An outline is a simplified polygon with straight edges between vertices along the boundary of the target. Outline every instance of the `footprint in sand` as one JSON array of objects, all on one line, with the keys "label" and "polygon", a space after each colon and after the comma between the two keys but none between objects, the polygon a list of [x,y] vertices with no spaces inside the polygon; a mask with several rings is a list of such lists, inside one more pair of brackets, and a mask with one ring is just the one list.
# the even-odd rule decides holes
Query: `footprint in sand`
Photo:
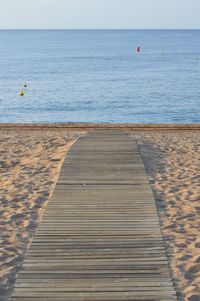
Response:
[{"label": "footprint in sand", "polygon": [[200,295],[193,295],[189,297],[188,300],[189,301],[200,301]]},{"label": "footprint in sand", "polygon": [[197,242],[195,245],[196,248],[200,248],[200,242]]},{"label": "footprint in sand", "polygon": [[16,214],[10,217],[12,221],[13,220],[18,220],[26,217],[26,214],[24,214],[20,213],[21,214],[17,213],[19,214]]},{"label": "footprint in sand", "polygon": [[195,260],[196,263],[200,263],[200,256],[198,256]]},{"label": "footprint in sand", "polygon": [[188,270],[189,273],[191,273],[195,274],[200,272],[200,265],[198,264],[194,265],[192,265]]}]

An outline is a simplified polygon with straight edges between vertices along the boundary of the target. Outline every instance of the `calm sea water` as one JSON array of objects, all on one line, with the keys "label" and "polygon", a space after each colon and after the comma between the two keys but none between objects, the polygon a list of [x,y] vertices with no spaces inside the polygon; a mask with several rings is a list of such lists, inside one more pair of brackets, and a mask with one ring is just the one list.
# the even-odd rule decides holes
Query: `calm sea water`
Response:
[{"label": "calm sea water", "polygon": [[[31,31],[0,31],[0,122],[25,123],[96,122],[163,123],[200,123],[200,31],[196,30],[180,31],[145,30],[139,31],[130,30],[90,31],[69,31],[65,30]],[[23,97],[19,97],[19,91],[23,84],[26,79],[28,86]],[[141,53],[134,51],[139,44],[141,48]]]}]

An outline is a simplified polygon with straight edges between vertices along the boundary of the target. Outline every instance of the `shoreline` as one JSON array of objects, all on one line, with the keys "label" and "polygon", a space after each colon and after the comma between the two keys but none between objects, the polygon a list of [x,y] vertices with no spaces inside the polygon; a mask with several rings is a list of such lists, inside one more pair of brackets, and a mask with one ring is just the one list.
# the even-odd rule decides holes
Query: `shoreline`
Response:
[{"label": "shoreline", "polygon": [[22,124],[14,123],[0,123],[0,130],[36,130],[34,131],[41,130],[54,130],[81,131],[85,131],[97,129],[104,130],[110,129],[134,131],[200,131],[200,124],[142,124],[120,123],[65,123],[52,124],[54,123],[46,124],[39,123],[35,124],[26,124],[20,123]]}]

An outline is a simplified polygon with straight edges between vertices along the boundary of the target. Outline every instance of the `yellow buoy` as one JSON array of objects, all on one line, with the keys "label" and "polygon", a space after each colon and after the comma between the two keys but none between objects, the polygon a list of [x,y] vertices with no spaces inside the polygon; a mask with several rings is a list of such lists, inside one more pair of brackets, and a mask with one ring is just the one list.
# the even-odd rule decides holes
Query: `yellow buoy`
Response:
[{"label": "yellow buoy", "polygon": [[24,92],[23,89],[21,89],[19,94],[20,96],[24,96]]},{"label": "yellow buoy", "polygon": [[27,87],[26,80],[24,83],[24,87]]}]

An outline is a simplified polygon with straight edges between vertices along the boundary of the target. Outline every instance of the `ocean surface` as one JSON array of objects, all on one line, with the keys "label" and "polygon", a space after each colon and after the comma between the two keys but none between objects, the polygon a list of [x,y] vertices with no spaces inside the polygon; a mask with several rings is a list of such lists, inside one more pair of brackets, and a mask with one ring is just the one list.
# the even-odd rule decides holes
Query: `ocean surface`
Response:
[{"label": "ocean surface", "polygon": [[[200,30],[90,30],[26,30],[20,31],[8,30],[0,30],[0,123],[65,123],[69,122],[144,123],[200,123]],[[19,91],[26,79],[27,84],[24,97],[19,97]],[[141,46],[141,50],[138,54],[136,50],[137,46]]]}]

